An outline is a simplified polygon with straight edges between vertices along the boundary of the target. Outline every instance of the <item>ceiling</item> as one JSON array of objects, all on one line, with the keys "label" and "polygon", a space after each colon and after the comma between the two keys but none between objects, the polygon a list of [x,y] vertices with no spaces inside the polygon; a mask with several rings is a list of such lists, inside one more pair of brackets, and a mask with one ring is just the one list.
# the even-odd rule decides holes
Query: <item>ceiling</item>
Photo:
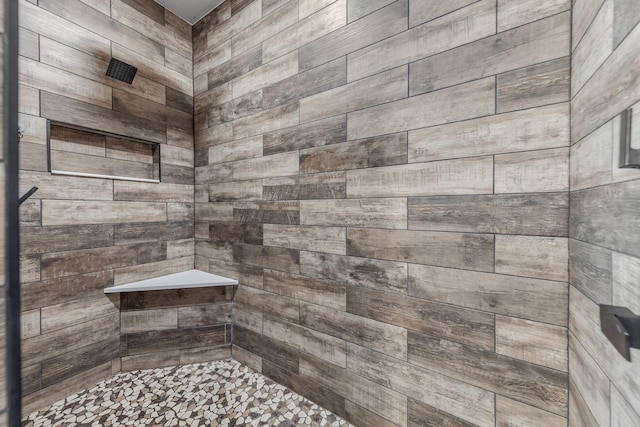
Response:
[{"label": "ceiling", "polygon": [[225,0],[155,0],[156,2],[177,15],[189,23],[193,25]]}]

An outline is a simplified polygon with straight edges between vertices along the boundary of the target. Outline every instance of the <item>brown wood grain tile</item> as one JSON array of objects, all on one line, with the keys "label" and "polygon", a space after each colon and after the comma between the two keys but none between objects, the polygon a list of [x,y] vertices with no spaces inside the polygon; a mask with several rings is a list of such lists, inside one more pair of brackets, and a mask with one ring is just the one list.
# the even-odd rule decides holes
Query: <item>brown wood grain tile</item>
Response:
[{"label": "brown wood grain tile", "polygon": [[[568,375],[562,372],[499,355],[490,351],[484,351],[410,331],[408,341],[409,362],[440,372],[454,378],[500,394],[506,394],[519,401],[561,416],[567,416],[568,391]],[[462,369],[462,365],[470,368]],[[473,361],[469,366],[468,361]]]},{"label": "brown wood grain tile", "polygon": [[422,332],[437,337],[463,343],[480,349],[493,350],[494,346],[494,315],[460,307],[456,307],[393,293],[374,291],[362,288],[350,287],[347,291],[347,312],[352,314],[405,328],[409,330]]}]

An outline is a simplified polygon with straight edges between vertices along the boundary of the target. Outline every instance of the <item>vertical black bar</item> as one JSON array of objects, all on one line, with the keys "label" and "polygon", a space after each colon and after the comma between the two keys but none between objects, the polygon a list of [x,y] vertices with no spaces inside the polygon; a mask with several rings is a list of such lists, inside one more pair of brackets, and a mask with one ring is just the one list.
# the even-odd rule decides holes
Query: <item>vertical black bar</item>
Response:
[{"label": "vertical black bar", "polygon": [[629,163],[629,144],[630,132],[629,109],[623,111],[620,115],[620,162],[619,167],[624,168],[628,167]]},{"label": "vertical black bar", "polygon": [[158,181],[161,182],[162,180],[162,172],[161,163],[162,157],[161,148],[161,144],[156,144],[155,147],[157,151],[157,155],[158,159],[157,158],[158,164]]},{"label": "vertical black bar", "polygon": [[50,174],[52,172],[51,161],[51,121],[47,119],[46,122],[47,123],[46,128],[46,139],[47,159],[47,170]]},{"label": "vertical black bar", "polygon": [[640,149],[636,149],[632,148],[633,114],[633,109],[630,108],[623,111],[620,115],[620,153],[619,168],[640,168]]},{"label": "vertical black bar", "polygon": [[5,15],[4,83],[4,135],[6,182],[6,246],[7,262],[6,275],[7,279],[6,288],[6,300],[7,390],[8,423],[9,427],[20,427],[22,415],[21,400],[22,393],[21,386],[21,343],[20,320],[20,275],[19,252],[19,150],[18,127],[18,0],[5,0]]}]

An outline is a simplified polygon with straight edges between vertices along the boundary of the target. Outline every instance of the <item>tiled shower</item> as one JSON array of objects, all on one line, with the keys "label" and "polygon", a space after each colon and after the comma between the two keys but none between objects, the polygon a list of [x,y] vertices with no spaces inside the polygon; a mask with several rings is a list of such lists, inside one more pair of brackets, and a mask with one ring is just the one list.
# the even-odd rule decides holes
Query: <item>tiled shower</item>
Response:
[{"label": "tiled shower", "polygon": [[[23,411],[25,415],[123,372],[177,366],[232,358],[358,426],[588,426],[631,427],[640,425],[640,351],[633,349],[627,362],[600,330],[600,305],[623,306],[640,315],[640,251],[637,244],[640,206],[640,171],[621,167],[621,140],[640,141],[640,120],[626,121],[622,113],[640,101],[640,2],[629,0],[227,0],[193,26],[151,0],[19,0],[19,118],[25,130],[20,143],[20,196],[35,186],[39,189],[20,206],[20,274]],[[233,278],[237,286],[105,294],[103,289],[193,269]],[[138,68],[132,85],[104,76],[111,57]]]}]

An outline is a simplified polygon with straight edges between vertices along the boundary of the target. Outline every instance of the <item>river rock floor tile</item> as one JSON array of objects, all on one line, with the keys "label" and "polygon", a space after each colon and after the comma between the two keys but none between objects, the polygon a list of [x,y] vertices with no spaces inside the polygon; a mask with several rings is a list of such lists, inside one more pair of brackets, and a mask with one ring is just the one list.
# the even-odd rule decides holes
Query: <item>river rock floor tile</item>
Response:
[{"label": "river rock floor tile", "polygon": [[30,414],[23,422],[23,426],[34,427],[65,426],[189,426],[351,426],[346,421],[277,383],[233,360],[224,360],[213,362],[120,373],[88,390],[82,391],[37,412]]}]

